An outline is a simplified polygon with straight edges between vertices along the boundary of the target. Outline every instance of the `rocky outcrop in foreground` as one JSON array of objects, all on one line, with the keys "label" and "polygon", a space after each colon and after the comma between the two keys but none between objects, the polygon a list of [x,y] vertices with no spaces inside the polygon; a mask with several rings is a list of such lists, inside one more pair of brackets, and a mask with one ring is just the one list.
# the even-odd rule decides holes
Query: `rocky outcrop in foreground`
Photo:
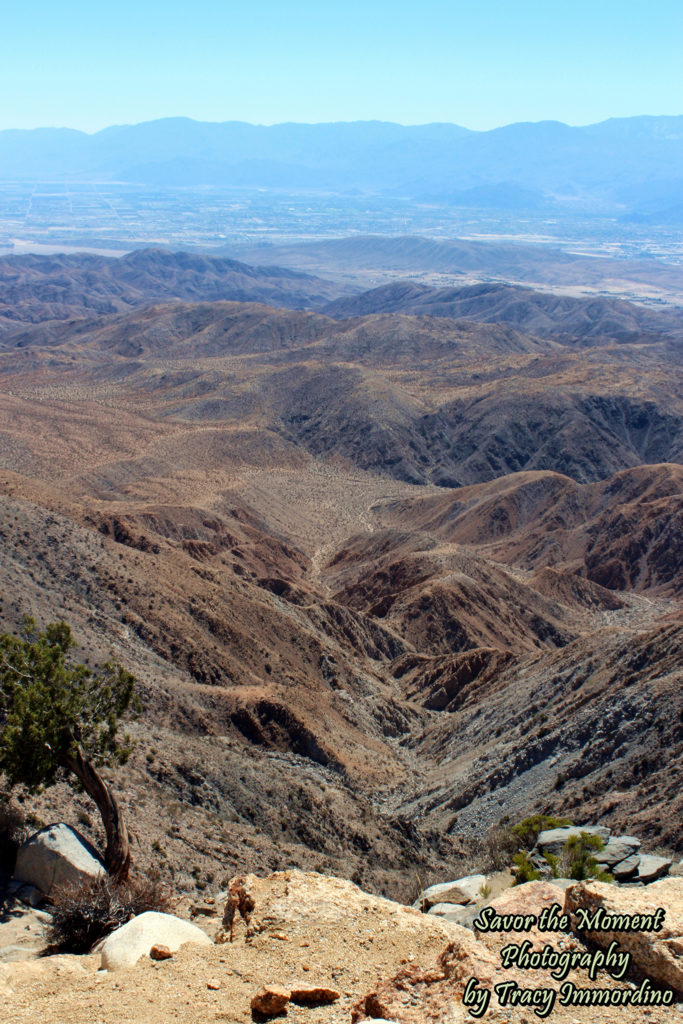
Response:
[{"label": "rocky outcrop in foreground", "polygon": [[[225,926],[199,943],[187,942],[172,952],[167,934],[148,935],[141,958],[127,971],[102,970],[102,956],[60,957],[0,965],[0,985],[8,1019],[67,1020],[72,1024],[104,1020],[109,1024],[161,1024],[178,1017],[202,1024],[220,1019],[265,1021],[282,1014],[298,1024],[341,1024],[383,1020],[400,1024],[460,1024],[477,1019],[476,1010],[487,1000],[483,1019],[494,1024],[530,1024],[537,1017],[558,1024],[679,1024],[683,1021],[683,877],[674,877],[631,888],[593,882],[570,884],[566,892],[552,882],[536,881],[509,889],[475,909],[474,930],[364,892],[346,880],[292,870],[264,877],[245,875],[232,879]],[[207,932],[215,932],[219,918],[196,914]],[[108,941],[119,941],[142,917],[121,928]],[[578,1005],[563,998],[577,992],[584,1001]],[[602,1003],[585,1002],[597,993]]]},{"label": "rocky outcrop in foreground", "polygon": [[[554,1020],[644,1020],[679,1020],[683,1009],[683,878],[670,878],[644,888],[627,889],[593,881],[571,885],[564,894],[549,882],[535,881],[511,889],[493,901],[477,917],[474,942],[459,936],[445,948],[435,967],[426,968],[408,965],[358,1001],[353,1012],[353,1022],[383,1018],[406,1024],[454,1021],[456,1005],[478,1017],[482,1004],[492,1019],[524,1019],[524,1011]],[[596,1007],[607,1007],[614,1017],[602,1017]]]}]

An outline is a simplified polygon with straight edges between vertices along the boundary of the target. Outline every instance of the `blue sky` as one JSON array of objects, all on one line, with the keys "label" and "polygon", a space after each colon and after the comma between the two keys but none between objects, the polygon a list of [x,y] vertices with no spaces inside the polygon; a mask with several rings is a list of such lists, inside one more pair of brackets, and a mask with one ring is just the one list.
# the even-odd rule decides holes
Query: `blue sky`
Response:
[{"label": "blue sky", "polygon": [[485,130],[515,121],[553,119],[582,125],[614,116],[683,113],[683,3],[679,0],[590,0],[511,0],[387,2],[348,0],[343,5],[306,2],[178,2],[174,0],[120,0],[116,3],[31,0],[5,9],[0,30],[0,127],[70,126],[92,132],[111,124],[131,123],[167,116],[186,116],[209,121],[240,120],[268,124],[286,121],[391,120],[406,124],[447,121]]}]

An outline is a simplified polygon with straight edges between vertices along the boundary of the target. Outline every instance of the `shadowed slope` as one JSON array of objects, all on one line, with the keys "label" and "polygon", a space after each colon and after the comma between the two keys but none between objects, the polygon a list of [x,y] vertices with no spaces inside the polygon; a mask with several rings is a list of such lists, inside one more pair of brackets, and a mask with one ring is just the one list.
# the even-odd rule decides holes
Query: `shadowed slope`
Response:
[{"label": "shadowed slope", "polygon": [[543,293],[499,283],[478,285],[462,288],[433,288],[410,282],[396,282],[356,296],[338,299],[324,308],[326,314],[339,318],[380,313],[403,313],[509,324],[532,335],[560,340],[569,344],[575,343],[591,344],[613,340],[620,342],[633,341],[647,342],[655,340],[663,334],[683,340],[683,312],[679,310],[654,310],[615,299],[596,297],[588,299]]},{"label": "shadowed slope", "polygon": [[339,294],[340,288],[307,274],[276,267],[252,267],[238,261],[156,249],[144,249],[116,258],[86,254],[45,256],[39,255],[10,256],[0,259],[0,333],[23,323],[37,323],[49,320],[65,320],[110,314],[167,300],[265,302],[292,308],[302,308],[319,305]]}]

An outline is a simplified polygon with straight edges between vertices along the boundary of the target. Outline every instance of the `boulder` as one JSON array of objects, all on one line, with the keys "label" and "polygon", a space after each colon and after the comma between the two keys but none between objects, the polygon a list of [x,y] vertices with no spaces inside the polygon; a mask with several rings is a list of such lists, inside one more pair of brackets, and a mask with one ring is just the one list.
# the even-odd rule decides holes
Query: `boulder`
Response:
[{"label": "boulder", "polygon": [[60,823],[45,827],[24,842],[18,850],[13,878],[17,881],[33,885],[46,895],[52,895],[55,889],[64,885],[78,885],[106,874],[105,869],[94,848],[78,831],[66,824]]},{"label": "boulder", "polygon": [[671,859],[641,854],[637,873],[632,880],[647,883],[652,882],[668,874],[669,869],[673,863]]},{"label": "boulder", "polygon": [[587,826],[578,827],[572,826],[542,831],[537,837],[535,850],[541,853],[559,854],[569,839],[575,836],[579,836],[581,832],[600,837],[606,845],[610,837],[610,830],[603,826]]},{"label": "boulder", "polygon": [[149,955],[154,946],[166,946],[173,954],[185,943],[193,943],[201,945],[213,945],[211,939],[198,927],[173,915],[148,911],[131,920],[104,939],[95,949],[101,953],[101,967],[111,971],[135,965],[141,957]]},{"label": "boulder", "polygon": [[619,836],[617,837],[611,837],[602,851],[596,852],[594,856],[596,861],[610,870],[614,866],[638,854],[641,844],[639,839],[629,836]]},{"label": "boulder", "polygon": [[629,857],[608,869],[617,881],[625,881],[633,878],[637,874],[641,860],[640,855],[635,854]]},{"label": "boulder", "polygon": [[631,954],[634,968],[653,981],[673,989],[680,999],[683,993],[683,891],[683,878],[666,878],[645,887],[622,887],[591,881],[578,884],[567,890],[564,911],[572,914],[579,908],[585,908],[591,915],[601,907],[608,915],[654,915],[659,907],[664,908],[665,914],[660,930],[599,930],[585,933],[589,940],[606,949],[614,940],[623,949]]},{"label": "boulder", "polygon": [[431,886],[423,892],[417,903],[421,909],[428,910],[435,905],[448,903],[462,906],[472,904],[481,898],[480,890],[486,885],[487,880],[485,875],[478,874]]}]

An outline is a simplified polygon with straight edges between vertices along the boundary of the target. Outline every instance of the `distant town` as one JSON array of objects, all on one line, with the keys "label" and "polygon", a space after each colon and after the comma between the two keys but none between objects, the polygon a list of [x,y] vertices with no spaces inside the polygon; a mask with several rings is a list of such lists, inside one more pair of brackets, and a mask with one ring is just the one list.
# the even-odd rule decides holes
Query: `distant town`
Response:
[{"label": "distant town", "polygon": [[113,183],[63,182],[0,182],[0,253],[80,249],[101,250],[110,254],[149,246],[209,250],[225,248],[227,254],[239,254],[239,246],[267,245],[364,234],[399,235],[427,235],[433,238],[466,238],[546,244],[572,252],[632,259],[654,258],[683,264],[683,241],[675,226],[621,224],[615,216],[575,215],[548,216],[548,211],[503,210],[421,202],[411,199],[355,190],[345,193],[232,186],[170,187]]}]

